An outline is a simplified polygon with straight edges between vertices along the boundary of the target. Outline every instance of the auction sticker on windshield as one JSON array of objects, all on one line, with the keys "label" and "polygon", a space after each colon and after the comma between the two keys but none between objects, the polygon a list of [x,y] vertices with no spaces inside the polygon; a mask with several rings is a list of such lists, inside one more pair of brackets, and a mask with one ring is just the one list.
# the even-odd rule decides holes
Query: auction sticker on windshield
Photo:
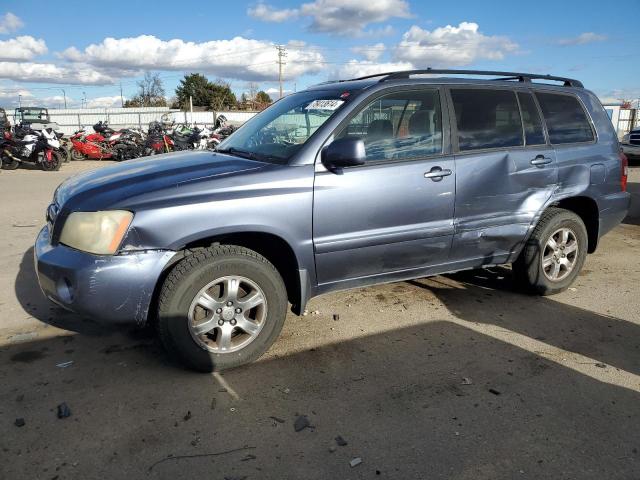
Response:
[{"label": "auction sticker on windshield", "polygon": [[315,100],[305,107],[306,110],[335,110],[341,106],[344,102],[343,100],[335,99],[323,99],[321,100]]}]

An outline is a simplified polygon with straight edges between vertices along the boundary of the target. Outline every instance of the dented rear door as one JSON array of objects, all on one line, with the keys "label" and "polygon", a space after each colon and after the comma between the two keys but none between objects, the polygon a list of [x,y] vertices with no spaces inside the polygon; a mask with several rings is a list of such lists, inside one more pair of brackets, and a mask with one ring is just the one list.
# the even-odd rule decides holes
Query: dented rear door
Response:
[{"label": "dented rear door", "polygon": [[[480,91],[473,92],[468,89],[458,96],[453,88],[449,99],[455,112],[456,141],[456,192],[454,220],[455,230],[450,260],[470,262],[472,266],[510,261],[524,239],[534,219],[550,198],[557,187],[558,173],[555,151],[549,144],[539,116],[539,109],[528,92],[510,92],[504,89],[486,89],[494,99],[487,100]],[[483,118],[467,118],[465,124],[465,115],[479,115]],[[516,134],[519,127],[522,131],[522,139]],[[487,131],[489,125],[496,131]],[[485,108],[485,113],[476,113]]]}]

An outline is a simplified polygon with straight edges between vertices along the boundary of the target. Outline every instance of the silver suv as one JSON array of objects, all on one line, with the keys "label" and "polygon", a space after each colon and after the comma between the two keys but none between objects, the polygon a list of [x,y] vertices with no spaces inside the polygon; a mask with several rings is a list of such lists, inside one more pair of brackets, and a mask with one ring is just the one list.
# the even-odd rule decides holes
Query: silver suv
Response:
[{"label": "silver suv", "polygon": [[527,289],[545,296],[565,290],[577,276],[588,254],[595,251],[600,238],[624,219],[631,199],[626,191],[627,165],[611,123],[597,97],[574,79],[518,73],[436,70],[398,72],[318,85],[284,98],[249,121],[212,152],[177,153],[123,163],[70,178],[58,188],[35,246],[38,280],[46,296],[61,306],[102,321],[141,324],[154,321],[166,349],[191,368],[206,371],[229,368],[257,359],[275,341],[283,325],[289,303],[298,315],[311,297],[332,291],[498,264],[513,264],[514,277]]}]

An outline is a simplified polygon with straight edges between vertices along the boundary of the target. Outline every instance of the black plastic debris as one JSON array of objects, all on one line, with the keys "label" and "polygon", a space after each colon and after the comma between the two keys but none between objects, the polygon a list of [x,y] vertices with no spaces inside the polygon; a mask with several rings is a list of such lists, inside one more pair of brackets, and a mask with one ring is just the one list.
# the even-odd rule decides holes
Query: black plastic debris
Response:
[{"label": "black plastic debris", "polygon": [[294,425],[294,431],[299,432],[306,428],[310,426],[310,423],[306,415],[301,415],[296,418]]},{"label": "black plastic debris", "polygon": [[24,418],[16,418],[14,424],[18,427],[22,427],[25,425],[25,421]]},{"label": "black plastic debris", "polygon": [[71,415],[71,411],[65,401],[57,406],[57,417],[60,419],[66,418],[70,416]]},{"label": "black plastic debris", "polygon": [[340,319],[340,318],[339,314],[333,314],[333,320],[335,321],[339,321]]},{"label": "black plastic debris", "polygon": [[183,417],[184,421],[187,421],[191,419],[192,415],[190,411],[187,411],[186,415]]},{"label": "black plastic debris", "polygon": [[489,391],[491,393],[495,395],[501,395],[501,392],[498,390],[494,388],[490,388]]},{"label": "black plastic debris", "polygon": [[335,439],[337,445],[342,447],[348,445],[348,443],[342,436],[338,435]]}]

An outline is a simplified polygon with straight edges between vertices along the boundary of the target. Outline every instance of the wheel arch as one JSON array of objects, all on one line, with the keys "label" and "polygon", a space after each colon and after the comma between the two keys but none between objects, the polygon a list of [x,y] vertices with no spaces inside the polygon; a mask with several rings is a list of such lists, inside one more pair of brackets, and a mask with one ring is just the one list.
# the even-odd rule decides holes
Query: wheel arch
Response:
[{"label": "wheel arch", "polygon": [[575,196],[562,199],[552,204],[551,206],[564,209],[572,212],[579,216],[585,225],[588,237],[588,253],[592,253],[596,251],[599,239],[599,210],[597,202],[593,198],[586,196]]},{"label": "wheel arch", "polygon": [[166,266],[157,282],[152,302],[149,318],[155,318],[157,306],[157,297],[166,278],[176,264],[195,250],[209,247],[216,244],[236,245],[250,249],[258,253],[271,262],[282,277],[286,287],[288,300],[293,305],[292,309],[297,315],[301,314],[307,301],[308,289],[307,281],[301,273],[304,271],[292,247],[285,239],[278,235],[262,231],[244,231],[240,232],[227,233],[202,237],[188,242],[178,249],[178,254]]}]

